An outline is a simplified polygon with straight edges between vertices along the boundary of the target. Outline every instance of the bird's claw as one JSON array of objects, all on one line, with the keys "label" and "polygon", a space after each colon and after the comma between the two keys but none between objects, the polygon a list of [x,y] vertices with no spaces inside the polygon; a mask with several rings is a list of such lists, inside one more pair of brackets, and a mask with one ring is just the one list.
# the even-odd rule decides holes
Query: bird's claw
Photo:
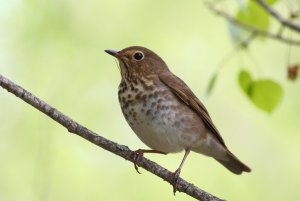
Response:
[{"label": "bird's claw", "polygon": [[136,164],[140,162],[142,158],[144,153],[143,154],[142,150],[138,149],[139,150],[133,151],[133,155],[132,158],[133,156],[133,161],[135,169],[139,174],[141,174],[138,169],[138,164]]},{"label": "bird's claw", "polygon": [[173,190],[174,196],[175,196],[177,185],[179,177],[181,171],[182,170],[178,169],[174,172],[173,176],[174,174],[172,181]]}]

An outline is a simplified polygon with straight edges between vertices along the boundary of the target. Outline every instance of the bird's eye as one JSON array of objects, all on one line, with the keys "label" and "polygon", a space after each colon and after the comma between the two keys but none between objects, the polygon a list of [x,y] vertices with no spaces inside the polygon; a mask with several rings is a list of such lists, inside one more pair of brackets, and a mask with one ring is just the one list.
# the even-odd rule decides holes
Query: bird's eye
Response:
[{"label": "bird's eye", "polygon": [[137,60],[142,60],[144,58],[144,54],[141,52],[139,51],[134,54],[134,58]]}]

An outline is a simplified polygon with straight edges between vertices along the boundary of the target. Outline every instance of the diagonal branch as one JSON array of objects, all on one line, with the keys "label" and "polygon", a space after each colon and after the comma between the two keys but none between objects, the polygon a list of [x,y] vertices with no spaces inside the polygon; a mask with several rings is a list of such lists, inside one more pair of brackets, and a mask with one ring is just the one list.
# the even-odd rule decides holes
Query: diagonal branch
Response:
[{"label": "diagonal branch", "polygon": [[[64,114],[42,100],[32,94],[20,86],[17,85],[8,79],[4,77],[0,73],[0,86],[5,89],[9,92],[12,93],[38,110],[45,114],[64,127],[71,133],[73,133],[108,151],[113,153],[129,161],[133,162],[133,152],[126,146],[118,144],[107,139],[103,137],[84,127]],[[198,200],[207,201],[224,201],[208,193],[188,182],[180,178],[179,177],[176,189],[178,191],[183,192]],[[139,166],[161,178],[171,184],[173,177],[173,173],[152,161],[148,159],[143,157],[138,163]]]},{"label": "diagonal branch", "polygon": [[300,33],[300,24],[294,22],[289,19],[285,18],[278,12],[267,4],[264,0],[255,0],[261,7],[265,9],[266,13],[267,12],[280,22],[283,25],[290,28],[291,29],[296,31]]},{"label": "diagonal branch", "polygon": [[213,5],[213,3],[206,2],[207,7],[216,14],[224,18],[229,22],[233,24],[238,26],[243,29],[253,33],[257,35],[265,36],[269,38],[283,42],[288,44],[295,45],[300,45],[300,41],[299,40],[295,40],[283,37],[282,35],[276,34],[262,30],[247,24],[243,23],[239,21],[234,17],[223,11],[217,8]]}]

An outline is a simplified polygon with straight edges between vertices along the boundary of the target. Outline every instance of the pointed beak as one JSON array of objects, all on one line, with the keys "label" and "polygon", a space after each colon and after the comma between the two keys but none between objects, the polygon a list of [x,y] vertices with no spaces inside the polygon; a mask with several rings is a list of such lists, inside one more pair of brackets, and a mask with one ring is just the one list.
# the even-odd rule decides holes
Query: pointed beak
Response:
[{"label": "pointed beak", "polygon": [[105,50],[105,52],[117,58],[119,57],[119,52],[114,50]]}]

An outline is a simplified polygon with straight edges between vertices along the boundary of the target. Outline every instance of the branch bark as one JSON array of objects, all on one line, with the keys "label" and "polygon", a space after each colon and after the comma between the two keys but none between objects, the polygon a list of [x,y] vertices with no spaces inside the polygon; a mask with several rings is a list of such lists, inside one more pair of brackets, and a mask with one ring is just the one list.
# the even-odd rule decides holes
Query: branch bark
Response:
[{"label": "branch bark", "polygon": [[[81,125],[53,107],[26,90],[20,86],[11,81],[0,74],[0,86],[29,104],[41,112],[45,114],[64,127],[71,133],[73,133],[108,151],[113,153],[129,161],[133,162],[133,152],[127,146],[118,144],[103,137],[97,134],[85,127]],[[180,178],[178,180],[178,184],[176,188],[177,191],[186,193],[188,195],[198,200],[207,201],[225,201],[208,193],[188,182]],[[173,177],[173,173],[170,171],[150,160],[144,157],[137,164],[142,168],[152,173],[161,178],[167,182],[171,184]]]},{"label": "branch bark", "polygon": [[[226,19],[228,22],[240,27],[241,28],[248,31],[253,33],[254,34],[268,37],[268,38],[280,41],[288,44],[300,46],[300,41],[287,38],[286,38],[279,34],[276,34],[262,30],[239,21],[234,17],[224,11],[221,10],[215,7],[213,3],[207,2],[206,3],[207,7],[216,14]],[[255,0],[258,1],[262,1],[260,0]],[[288,26],[287,24],[284,25]]]}]

